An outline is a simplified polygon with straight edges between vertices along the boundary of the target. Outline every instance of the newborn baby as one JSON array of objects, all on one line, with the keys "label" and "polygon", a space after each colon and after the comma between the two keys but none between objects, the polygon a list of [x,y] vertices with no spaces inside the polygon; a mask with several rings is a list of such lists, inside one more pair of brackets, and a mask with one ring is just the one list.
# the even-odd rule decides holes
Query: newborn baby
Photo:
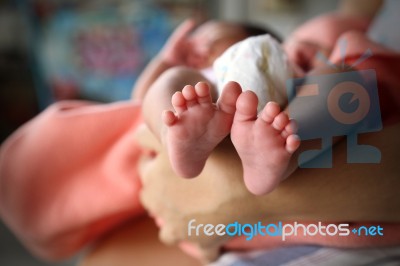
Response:
[{"label": "newborn baby", "polygon": [[[198,73],[185,73],[180,76],[198,78],[196,86],[188,85],[173,95],[171,102],[175,112],[164,110],[163,117],[164,128],[161,132],[161,139],[167,147],[172,167],[179,176],[190,178],[200,174],[209,155],[222,140],[229,135],[242,161],[244,172],[243,176],[247,187],[253,194],[262,195],[270,192],[289,174],[288,168],[291,156],[300,144],[300,138],[296,134],[296,126],[294,121],[289,120],[288,115],[279,109],[286,106],[287,100],[285,82],[295,76],[295,70],[289,63],[284,52],[277,41],[268,34],[248,38],[235,44],[229,48],[215,61],[213,65],[216,87],[203,82],[198,82],[201,78]],[[212,101],[212,96],[215,92],[219,95],[216,105]]]}]

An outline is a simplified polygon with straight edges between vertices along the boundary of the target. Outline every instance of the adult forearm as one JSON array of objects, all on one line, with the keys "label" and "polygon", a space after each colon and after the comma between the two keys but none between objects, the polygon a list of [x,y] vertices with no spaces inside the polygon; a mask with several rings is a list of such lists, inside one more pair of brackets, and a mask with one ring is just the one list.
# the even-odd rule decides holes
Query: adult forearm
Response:
[{"label": "adult forearm", "polygon": [[365,32],[368,28],[371,18],[366,16],[350,16],[341,12],[333,12],[322,15],[310,20],[301,26],[290,35],[287,42],[297,41],[312,43],[324,49],[331,50],[335,44],[340,35],[348,31],[355,30]]}]

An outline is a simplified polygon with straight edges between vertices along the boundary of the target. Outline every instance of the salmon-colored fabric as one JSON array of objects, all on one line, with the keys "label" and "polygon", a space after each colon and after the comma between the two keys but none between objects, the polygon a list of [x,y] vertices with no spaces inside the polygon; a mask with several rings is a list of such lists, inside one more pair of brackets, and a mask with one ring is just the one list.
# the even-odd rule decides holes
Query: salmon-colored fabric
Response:
[{"label": "salmon-colored fabric", "polygon": [[3,220],[32,252],[41,257],[51,259],[64,258],[74,253],[90,241],[124,221],[143,212],[138,197],[140,186],[137,170],[137,163],[142,151],[135,140],[133,132],[141,121],[140,105],[132,102],[97,105],[79,101],[59,102],[51,106],[41,114],[15,132],[1,147],[0,160],[0,215]]}]

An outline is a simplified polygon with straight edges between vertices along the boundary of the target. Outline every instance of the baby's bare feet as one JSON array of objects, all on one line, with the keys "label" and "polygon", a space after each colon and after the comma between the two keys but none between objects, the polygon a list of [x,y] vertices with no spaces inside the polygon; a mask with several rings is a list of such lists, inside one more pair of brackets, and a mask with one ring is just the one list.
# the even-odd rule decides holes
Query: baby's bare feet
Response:
[{"label": "baby's bare feet", "polygon": [[295,135],[296,129],[295,121],[290,121],[287,115],[283,112],[281,112],[278,104],[273,102],[269,102],[257,117],[257,106],[258,100],[256,95],[250,91],[246,91],[239,96],[236,107],[237,109],[232,127],[231,134],[232,141],[242,161],[244,173],[243,173],[246,186],[253,194],[261,195],[272,191],[284,177],[286,171],[292,154],[300,146],[300,141],[297,135]]},{"label": "baby's bare feet", "polygon": [[172,98],[172,104],[176,112],[168,111],[163,112],[163,121],[166,126],[166,130],[162,134],[163,141],[167,147],[172,167],[178,175],[189,178],[194,177],[200,174],[208,157],[212,151],[230,132],[236,108],[236,101],[241,92],[240,86],[236,82],[231,82],[226,85],[217,103],[212,103],[209,87],[207,83],[199,82],[195,87],[188,85],[180,92],[175,93]]}]

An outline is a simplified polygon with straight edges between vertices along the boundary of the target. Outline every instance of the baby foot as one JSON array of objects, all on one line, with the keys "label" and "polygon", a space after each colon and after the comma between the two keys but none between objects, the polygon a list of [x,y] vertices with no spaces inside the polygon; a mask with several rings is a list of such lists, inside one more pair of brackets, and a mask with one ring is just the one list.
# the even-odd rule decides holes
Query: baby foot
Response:
[{"label": "baby foot", "polygon": [[243,166],[245,186],[254,194],[261,195],[270,192],[285,178],[285,174],[292,154],[300,145],[300,141],[299,136],[295,135],[296,129],[295,121],[290,121],[287,115],[283,112],[281,112],[278,104],[274,102],[269,102],[260,113],[257,118],[257,106],[258,100],[256,95],[250,91],[246,91],[239,96],[236,107],[237,109],[231,131],[231,139],[242,161]]},{"label": "baby foot", "polygon": [[217,103],[212,103],[209,87],[207,83],[200,82],[194,86],[188,85],[180,92],[175,93],[172,98],[172,104],[176,112],[168,111],[163,112],[163,121],[166,126],[166,130],[163,134],[163,141],[167,147],[172,167],[178,175],[189,178],[194,177],[200,174],[208,157],[212,151],[230,132],[236,108],[236,101],[241,92],[240,86],[236,82],[231,82],[226,85]]}]

